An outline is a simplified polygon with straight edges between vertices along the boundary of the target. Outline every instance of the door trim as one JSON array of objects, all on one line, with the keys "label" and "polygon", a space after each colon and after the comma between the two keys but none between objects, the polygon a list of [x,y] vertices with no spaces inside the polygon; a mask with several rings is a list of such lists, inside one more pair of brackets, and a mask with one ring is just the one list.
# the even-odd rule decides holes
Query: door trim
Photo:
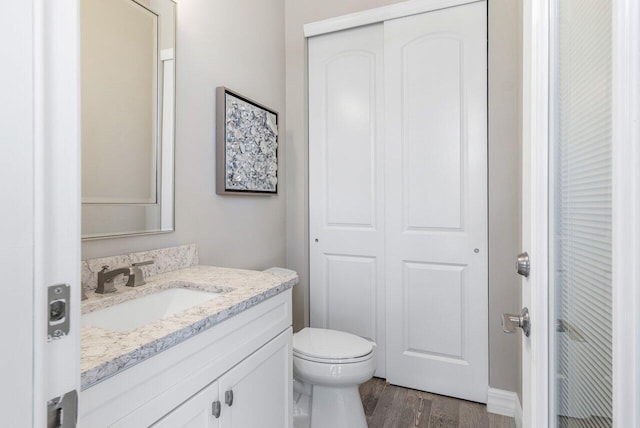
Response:
[{"label": "door trim", "polygon": [[389,20],[446,8],[477,2],[483,0],[410,0],[399,3],[358,12],[305,24],[304,27],[304,37],[310,37],[381,22]]},{"label": "door trim", "polygon": [[523,156],[523,195],[530,194],[530,199],[523,198],[523,214],[528,213],[531,227],[530,238],[531,272],[529,278],[523,281],[523,295],[529,293],[531,318],[533,323],[530,338],[523,337],[523,356],[525,350],[532,351],[530,373],[528,373],[523,360],[523,396],[523,422],[525,427],[547,426],[549,419],[549,356],[548,260],[548,186],[549,72],[550,1],[525,1],[523,11],[523,101],[523,154],[528,152],[530,156]]},{"label": "door trim", "polygon": [[612,53],[613,83],[612,93],[613,99],[613,171],[612,175],[613,189],[613,301],[613,404],[614,426],[621,427],[640,426],[640,290],[638,286],[640,282],[640,220],[640,149],[640,67],[640,7],[636,0],[614,0],[613,5],[613,49]]}]

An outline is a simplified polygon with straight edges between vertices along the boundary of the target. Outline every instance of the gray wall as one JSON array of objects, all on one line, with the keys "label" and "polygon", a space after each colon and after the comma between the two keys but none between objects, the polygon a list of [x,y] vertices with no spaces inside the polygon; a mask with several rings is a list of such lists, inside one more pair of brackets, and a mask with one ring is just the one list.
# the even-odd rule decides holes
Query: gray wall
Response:
[{"label": "gray wall", "polygon": [[[495,388],[518,391],[517,349],[519,341],[517,334],[509,336],[502,333],[499,316],[504,312],[516,312],[519,308],[519,281],[514,274],[513,261],[519,245],[519,175],[520,143],[518,129],[518,82],[517,73],[519,50],[518,39],[517,4],[511,0],[489,0],[489,249],[490,253],[489,304],[490,385]],[[306,46],[302,24],[395,3],[397,0],[286,0],[286,98],[288,175],[287,180],[287,266],[299,272],[301,282],[294,292],[294,330],[309,323],[308,296],[309,273],[308,248],[308,167],[306,101]]]},{"label": "gray wall", "polygon": [[[517,133],[518,135],[520,151],[518,164],[522,166],[522,99],[522,95],[523,57],[522,53],[523,35],[523,0],[517,0],[517,45],[519,48],[519,54],[517,60],[518,90],[518,121],[517,123],[518,129]],[[520,339],[517,343],[517,391],[521,404],[522,402],[522,342]],[[522,247],[522,199],[520,196],[519,200],[520,222],[518,226],[520,230],[518,244],[520,251],[525,250]],[[518,286],[518,307],[522,307],[522,288]],[[522,169],[520,168],[518,176],[518,188],[522,190]]]},{"label": "gray wall", "polygon": [[520,49],[518,42],[519,24],[516,1],[508,0],[489,0],[489,185],[489,305],[490,385],[495,388],[519,392],[519,376],[518,371],[520,356],[518,350],[521,342],[520,334],[510,335],[502,333],[501,320],[502,313],[518,313],[520,309],[520,277],[515,273],[514,266],[515,257],[520,251],[520,157],[519,96],[520,78],[518,72]]},{"label": "gray wall", "polygon": [[[176,168],[175,181],[176,187],[175,232],[167,234],[91,241],[82,243],[82,259],[105,256],[195,242],[199,245],[201,264],[259,269],[285,264],[285,109],[284,0],[238,0],[222,2],[203,0],[178,0],[177,29],[177,83]],[[280,112],[279,191],[278,196],[219,196],[215,194],[215,88],[222,84]]]}]

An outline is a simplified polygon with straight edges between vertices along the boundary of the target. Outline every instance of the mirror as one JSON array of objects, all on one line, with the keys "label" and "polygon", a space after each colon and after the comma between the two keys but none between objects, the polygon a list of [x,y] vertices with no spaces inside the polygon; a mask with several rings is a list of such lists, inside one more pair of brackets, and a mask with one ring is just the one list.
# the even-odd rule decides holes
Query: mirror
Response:
[{"label": "mirror", "polygon": [[175,59],[175,3],[170,0],[81,0],[82,208],[82,238],[89,239],[173,231],[174,193]]}]

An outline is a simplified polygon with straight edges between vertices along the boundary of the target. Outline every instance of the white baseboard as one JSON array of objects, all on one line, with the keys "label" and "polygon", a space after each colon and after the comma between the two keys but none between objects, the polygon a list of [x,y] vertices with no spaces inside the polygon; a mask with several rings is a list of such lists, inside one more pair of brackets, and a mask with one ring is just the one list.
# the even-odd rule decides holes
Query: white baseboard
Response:
[{"label": "white baseboard", "polygon": [[497,389],[489,387],[488,392],[487,411],[491,413],[507,416],[516,419],[517,410],[520,406],[519,400],[517,395],[515,392]]},{"label": "white baseboard", "polygon": [[515,416],[514,416],[516,428],[522,428],[523,424],[523,413],[521,403],[516,393],[516,401]]}]

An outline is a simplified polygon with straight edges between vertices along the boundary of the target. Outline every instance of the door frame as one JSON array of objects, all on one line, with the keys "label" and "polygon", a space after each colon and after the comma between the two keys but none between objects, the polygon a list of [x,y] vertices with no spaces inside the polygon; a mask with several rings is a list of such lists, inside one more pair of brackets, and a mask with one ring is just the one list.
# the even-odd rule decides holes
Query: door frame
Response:
[{"label": "door frame", "polygon": [[[614,426],[621,427],[640,425],[640,288],[640,266],[637,262],[640,258],[640,123],[640,6],[633,0],[614,0],[612,7],[613,29],[612,64],[613,86],[612,90],[613,128],[612,148],[613,162],[612,186],[613,194],[613,308],[613,404]],[[548,240],[549,130],[549,76],[551,0],[538,1],[524,0],[523,16],[523,153],[530,156],[523,156],[523,195],[529,195],[529,201],[524,200],[523,214],[529,216],[530,234],[531,275],[528,281],[523,282],[523,301],[529,300],[532,325],[530,338],[523,338],[523,350],[530,350],[530,369],[527,373],[527,357],[523,351],[523,422],[525,427],[546,426],[550,421],[550,415],[549,344]]]},{"label": "door frame", "polygon": [[549,384],[549,350],[548,335],[549,327],[548,288],[548,181],[549,168],[548,159],[549,105],[549,70],[550,0],[523,0],[523,27],[522,126],[523,162],[522,166],[523,202],[523,243],[531,257],[531,271],[529,277],[523,280],[523,306],[529,305],[532,326],[530,338],[522,336],[522,394],[523,426],[534,428],[548,425]]},{"label": "door frame", "polygon": [[613,98],[613,177],[613,301],[613,402],[614,424],[618,427],[640,426],[640,263],[640,169],[640,51],[640,6],[636,0],[614,0],[612,13],[613,23],[613,48],[612,52],[613,78],[612,94]]}]

